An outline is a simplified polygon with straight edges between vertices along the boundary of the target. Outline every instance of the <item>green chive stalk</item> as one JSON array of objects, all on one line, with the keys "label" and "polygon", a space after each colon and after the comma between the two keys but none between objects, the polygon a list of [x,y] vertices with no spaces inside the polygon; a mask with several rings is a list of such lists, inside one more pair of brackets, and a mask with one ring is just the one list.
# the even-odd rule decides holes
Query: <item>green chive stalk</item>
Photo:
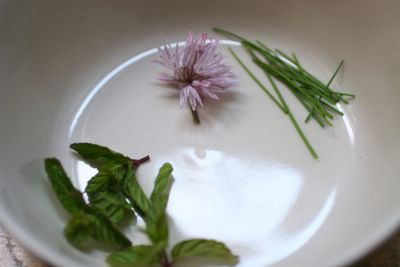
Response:
[{"label": "green chive stalk", "polygon": [[278,49],[272,49],[260,41],[252,42],[238,35],[222,29],[214,28],[216,32],[229,36],[240,41],[249,54],[253,62],[264,71],[270,82],[278,98],[271,93],[249,69],[231,48],[228,49],[239,64],[246,72],[270,98],[289,118],[308,149],[315,159],[319,157],[308,140],[280,92],[274,80],[279,81],[287,87],[309,113],[305,119],[306,124],[313,118],[321,127],[332,126],[332,122],[336,115],[343,116],[343,113],[335,107],[339,103],[349,104],[348,100],[354,98],[354,94],[339,92],[332,89],[331,85],[337,75],[344,65],[344,61],[342,60],[327,83],[323,83],[303,67],[295,53],[289,55]]}]

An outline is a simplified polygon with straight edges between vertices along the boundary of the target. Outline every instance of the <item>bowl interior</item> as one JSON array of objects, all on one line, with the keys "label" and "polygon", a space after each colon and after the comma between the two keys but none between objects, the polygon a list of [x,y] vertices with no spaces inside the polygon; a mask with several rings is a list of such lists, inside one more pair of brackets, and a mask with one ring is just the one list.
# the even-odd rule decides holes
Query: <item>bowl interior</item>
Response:
[{"label": "bowl interior", "polygon": [[[400,60],[399,2],[393,1],[221,1],[127,1],[116,3],[105,1],[71,1],[59,3],[41,0],[31,4],[21,1],[0,1],[0,122],[3,126],[0,136],[0,219],[26,246],[57,266],[104,266],[104,253],[97,251],[84,253],[74,249],[65,241],[62,232],[68,216],[57,202],[50,189],[43,170],[43,157],[54,156],[60,157],[77,188],[83,189],[94,170],[76,158],[68,149],[69,143],[85,141],[103,144],[133,157],[139,157],[149,154],[153,160],[139,169],[140,181],[146,192],[150,192],[158,168],[166,161],[173,163],[175,181],[168,209],[170,219],[171,245],[183,239],[195,237],[215,238],[225,242],[242,257],[239,266],[338,266],[353,260],[382,240],[398,225],[400,219],[398,190],[400,186],[399,139],[400,93],[398,89]],[[153,63],[157,56],[156,46],[185,40],[187,32],[208,32],[211,37],[222,39],[221,48],[228,57],[227,47],[231,46],[264,82],[261,71],[254,67],[239,44],[213,32],[216,25],[289,52],[295,52],[306,67],[326,82],[342,58],[346,65],[334,84],[335,88],[356,94],[356,99],[349,104],[338,106],[346,115],[335,119],[334,128],[322,129],[315,123],[301,124],[321,157],[317,162],[310,156],[289,121],[246,74],[233,59],[228,59],[241,83],[222,97],[220,102],[207,101],[200,111],[201,125],[194,128],[188,110],[178,107],[178,91],[159,83],[155,78],[163,69]],[[286,89],[285,94],[300,122],[307,114]],[[130,227],[127,232],[133,240],[138,240],[136,227]],[[204,263],[181,263],[190,267]]]}]

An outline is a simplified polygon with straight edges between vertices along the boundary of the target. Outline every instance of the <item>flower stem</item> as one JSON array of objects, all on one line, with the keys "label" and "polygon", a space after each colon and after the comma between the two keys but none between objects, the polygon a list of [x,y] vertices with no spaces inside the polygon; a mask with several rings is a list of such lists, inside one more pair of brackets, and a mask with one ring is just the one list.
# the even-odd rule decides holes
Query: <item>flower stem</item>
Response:
[{"label": "flower stem", "polygon": [[198,115],[197,110],[193,110],[191,106],[189,104],[189,107],[191,111],[193,119],[193,121],[196,125],[200,124],[200,120]]},{"label": "flower stem", "polygon": [[140,165],[150,160],[150,158],[148,155],[142,158],[137,160],[138,159],[133,159],[132,161],[132,165],[133,164],[135,168],[139,167]]}]

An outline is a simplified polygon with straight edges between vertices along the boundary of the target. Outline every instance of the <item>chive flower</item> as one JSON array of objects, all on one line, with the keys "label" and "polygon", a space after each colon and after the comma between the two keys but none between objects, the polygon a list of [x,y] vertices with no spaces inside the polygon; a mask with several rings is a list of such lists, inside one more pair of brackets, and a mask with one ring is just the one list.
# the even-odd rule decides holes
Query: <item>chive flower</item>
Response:
[{"label": "chive flower", "polygon": [[209,40],[207,34],[203,33],[197,38],[193,38],[192,32],[189,32],[186,40],[182,47],[178,43],[174,46],[166,45],[158,49],[160,57],[160,61],[155,61],[173,71],[169,74],[164,73],[158,78],[164,82],[176,86],[180,91],[180,106],[189,104],[192,111],[193,116],[195,122],[199,123],[196,111],[198,106],[203,107],[203,99],[208,98],[219,100],[218,94],[225,92],[231,86],[237,83],[236,77],[232,72],[230,67],[224,63],[226,59],[218,49],[219,41],[215,40]]}]

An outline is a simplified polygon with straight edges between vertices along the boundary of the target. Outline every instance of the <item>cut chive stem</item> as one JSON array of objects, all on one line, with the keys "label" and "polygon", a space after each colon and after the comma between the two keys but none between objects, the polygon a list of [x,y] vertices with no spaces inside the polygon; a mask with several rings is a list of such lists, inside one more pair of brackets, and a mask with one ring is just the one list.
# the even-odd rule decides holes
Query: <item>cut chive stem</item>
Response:
[{"label": "cut chive stem", "polygon": [[276,84],[273,80],[270,74],[267,73],[267,76],[272,85],[273,88],[277,94],[279,99],[281,102],[280,104],[276,99],[270,92],[255,76],[244,64],[241,60],[231,48],[229,48],[229,51],[242,67],[249,75],[259,85],[261,89],[263,89],[274,102],[275,104],[279,106],[284,113],[288,115],[294,127],[303,141],[309,151],[314,159],[318,159],[318,156],[311,144],[308,140],[295,118],[291,112],[279,89]]},{"label": "cut chive stem", "polygon": [[228,49],[232,55],[239,64],[246,72],[261,88],[271,99],[282,111],[282,112],[286,113],[287,112],[285,109],[271,93],[258,79],[247,67],[237,55],[231,48],[228,48]]},{"label": "cut chive stem", "polygon": [[223,29],[216,27],[212,29],[214,30],[214,31],[222,34],[231,36],[232,37],[241,41],[248,41],[250,44],[251,42],[242,37],[238,35]]},{"label": "cut chive stem", "polygon": [[273,50],[260,41],[257,40],[256,43],[262,48],[266,50],[268,51],[266,52],[272,52],[273,54]]},{"label": "cut chive stem", "polygon": [[305,76],[304,71],[304,70],[300,64],[298,59],[297,58],[296,54],[294,53],[292,53],[292,54],[295,64],[299,70],[302,75],[301,78],[303,78]]},{"label": "cut chive stem", "polygon": [[319,158],[316,152],[307,138],[292,113],[286,102],[282,96],[276,84],[270,75],[267,75],[270,82],[275,91],[279,92],[278,95],[283,105],[287,111],[287,115],[288,115],[293,125],[303,141],[309,151],[313,157],[313,158],[317,160]]},{"label": "cut chive stem", "polygon": [[274,76],[277,76],[287,84],[289,84],[291,87],[296,89],[302,93],[303,93],[304,97],[316,105],[318,105],[315,99],[314,99],[309,95],[307,91],[303,90],[302,88],[298,86],[286,75],[282,72],[263,62],[259,60],[255,59],[254,62],[262,68],[265,69]]},{"label": "cut chive stem", "polygon": [[287,115],[288,111],[288,107],[279,89],[273,80],[270,74],[266,73],[267,76],[271,84],[273,84],[273,88],[282,104],[282,105],[286,112],[285,112]]},{"label": "cut chive stem", "polygon": [[344,96],[347,96],[353,98],[357,97],[353,94],[338,92],[336,92],[336,94]]},{"label": "cut chive stem", "polygon": [[292,59],[285,53],[279,49],[275,49],[275,50],[279,55],[283,57],[289,61],[294,64],[296,64],[294,60]]},{"label": "cut chive stem", "polygon": [[322,105],[333,112],[333,113],[337,113],[335,114],[342,116],[345,114],[339,110],[333,106],[332,106],[328,104],[323,101],[321,101]]},{"label": "cut chive stem", "polygon": [[306,146],[309,151],[313,157],[313,158],[317,160],[319,158],[317,154],[312,146],[303,132],[289,108],[288,113],[288,115],[298,133],[302,139]]},{"label": "cut chive stem", "polygon": [[344,60],[343,59],[340,63],[332,76],[326,86],[327,87],[329,88],[330,85],[335,78],[338,73],[344,64]]},{"label": "cut chive stem", "polygon": [[305,123],[308,123],[312,117],[313,113],[314,112],[310,112],[306,118],[305,121]]},{"label": "cut chive stem", "polygon": [[314,158],[319,158],[306,137],[283,97],[277,86],[275,81],[279,81],[289,89],[308,112],[305,122],[306,124],[313,118],[321,127],[332,126],[335,115],[344,116],[343,112],[337,109],[336,105],[340,102],[348,104],[350,99],[354,99],[355,95],[336,91],[330,87],[332,83],[344,65],[344,61],[342,60],[327,83],[322,82],[304,68],[295,53],[288,54],[278,49],[272,49],[260,41],[251,42],[247,39],[228,31],[218,28],[214,28],[216,32],[223,34],[240,41],[249,54],[254,63],[264,71],[274,89],[274,93],[264,86],[247,67],[230,47],[229,50],[233,56],[247,73],[284,113],[288,115],[294,126]]}]

